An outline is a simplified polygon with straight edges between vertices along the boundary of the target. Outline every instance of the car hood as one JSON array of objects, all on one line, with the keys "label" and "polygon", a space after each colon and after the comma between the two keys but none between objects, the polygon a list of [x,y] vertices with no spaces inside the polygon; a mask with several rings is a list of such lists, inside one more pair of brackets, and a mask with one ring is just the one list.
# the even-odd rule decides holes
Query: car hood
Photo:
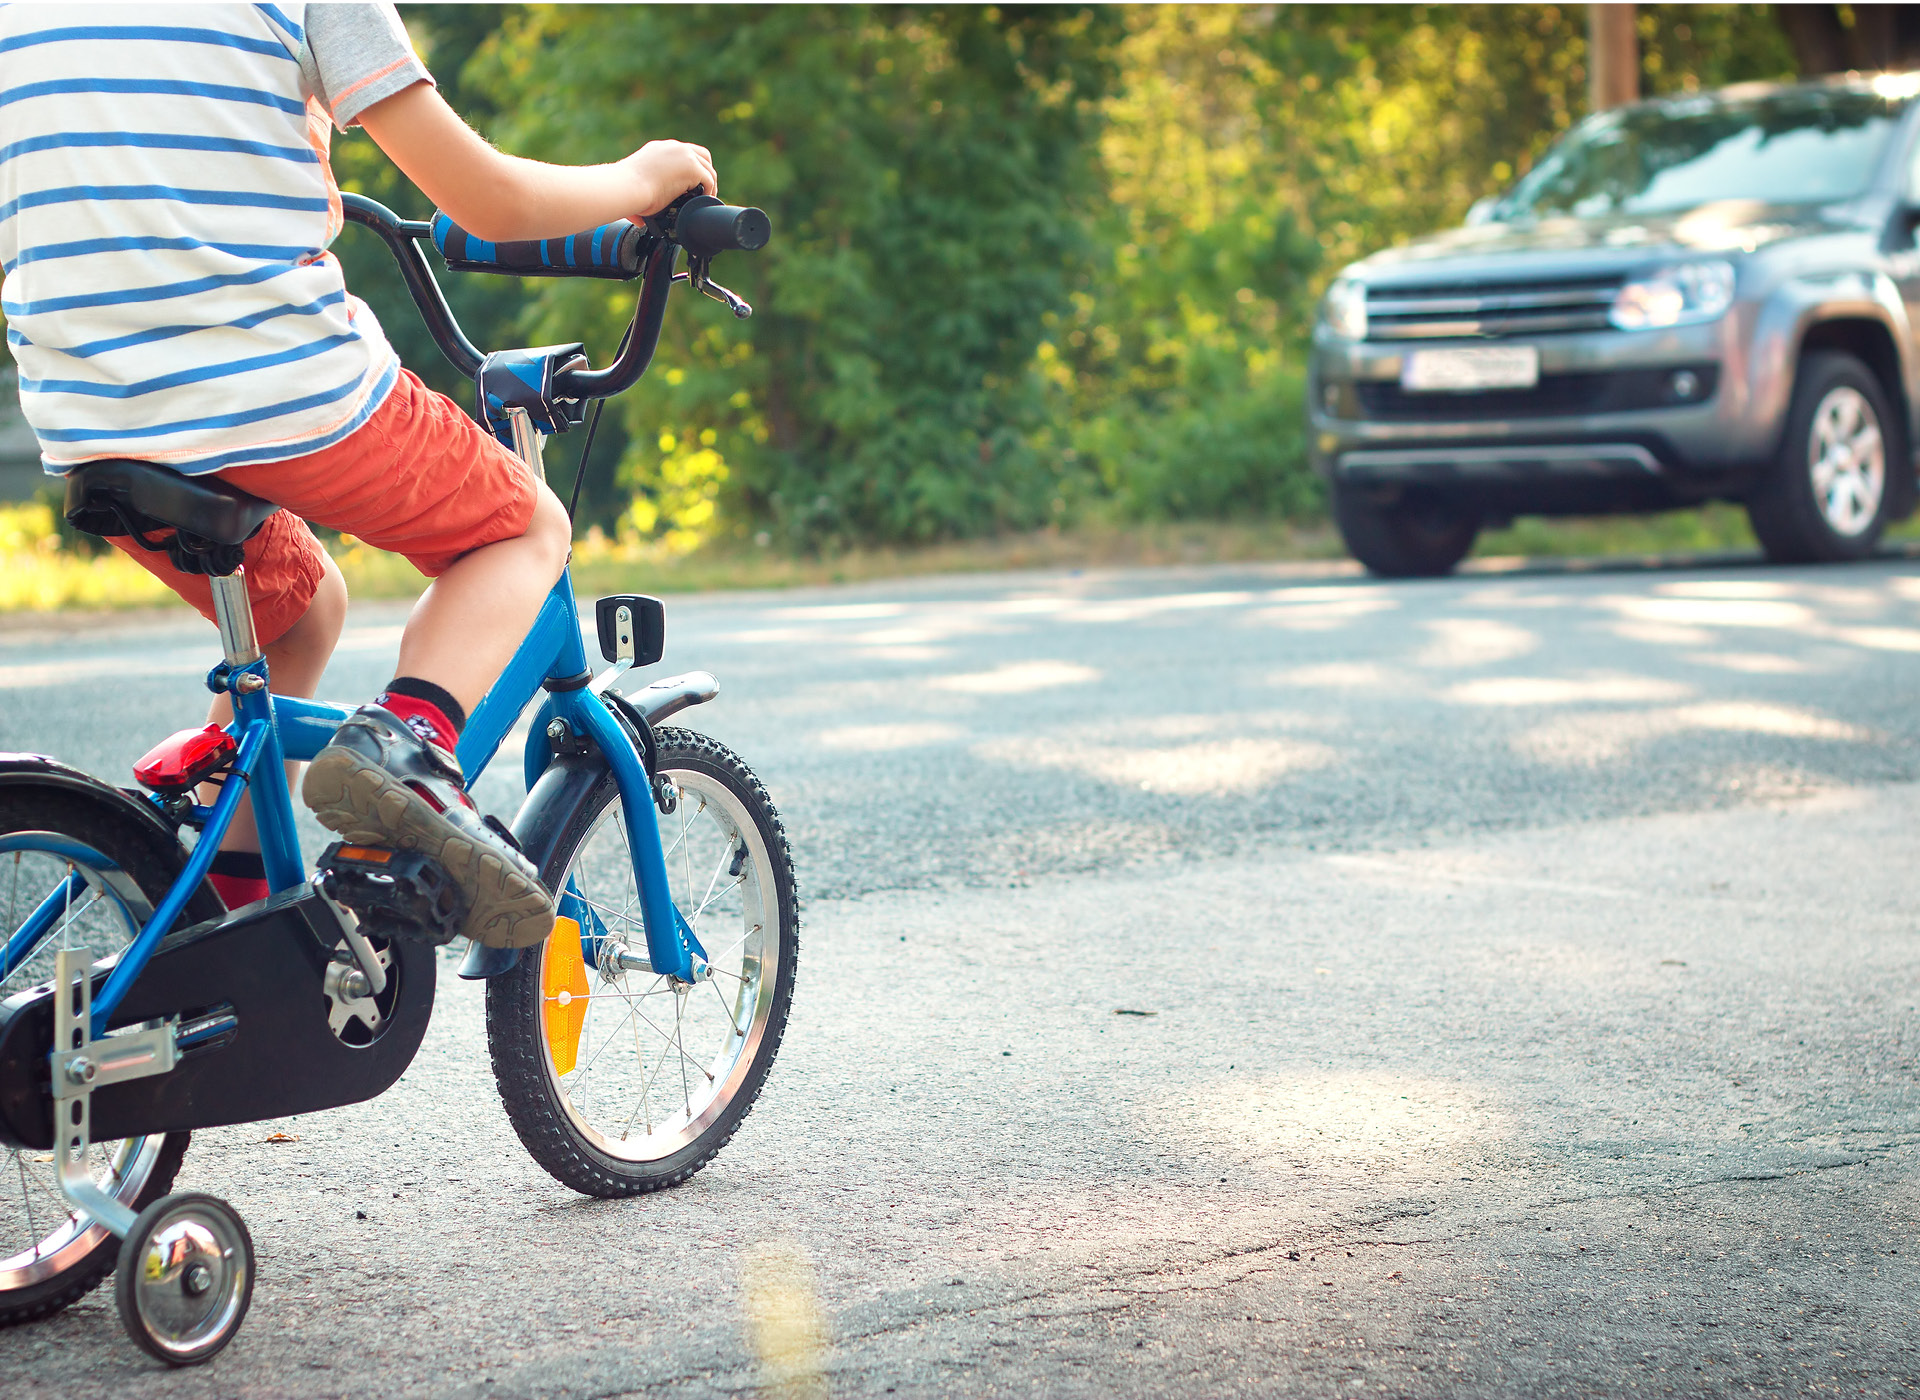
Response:
[{"label": "car hood", "polygon": [[1349,270],[1371,284],[1408,284],[1484,276],[1574,275],[1591,276],[1631,269],[1665,257],[1718,253],[1746,253],[1791,238],[1835,233],[1852,221],[1837,217],[1835,207],[1782,206],[1743,201],[1720,201],[1678,213],[1593,219],[1557,218],[1521,223],[1492,223],[1434,234],[1371,256]]}]

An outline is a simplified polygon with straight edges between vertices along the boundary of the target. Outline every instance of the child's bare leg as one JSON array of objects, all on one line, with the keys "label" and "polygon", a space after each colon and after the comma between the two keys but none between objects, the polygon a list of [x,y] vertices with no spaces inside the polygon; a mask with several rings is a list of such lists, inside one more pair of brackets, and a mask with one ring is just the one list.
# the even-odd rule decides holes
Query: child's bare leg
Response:
[{"label": "child's bare leg", "polygon": [[397,674],[429,681],[450,693],[470,713],[497,678],[529,629],[546,595],[563,570],[571,544],[571,530],[565,509],[551,490],[542,485],[525,535],[478,548],[460,558],[434,581],[413,610],[401,640]]},{"label": "child's bare leg", "polygon": [[[324,558],[323,575],[309,608],[279,639],[264,648],[273,692],[300,697],[312,697],[341,633],[346,615],[348,597],[344,579],[332,558]],[[260,843],[250,799],[243,796],[220,849],[258,853]],[[232,720],[231,700],[225,694],[214,697],[209,713],[210,721],[224,725]],[[297,791],[300,764],[289,762],[286,766],[290,788]],[[212,784],[201,788],[201,802],[210,803],[219,790]]]},{"label": "child's bare leg", "polygon": [[521,536],[471,550],[443,572],[417,605],[402,636],[398,674],[376,700],[343,723],[306,772],[301,794],[321,824],[356,845],[386,845],[419,853],[437,864],[467,902],[457,932],[496,948],[523,948],[545,940],[554,929],[554,898],[525,854],[474,807],[453,754],[468,709],[477,705],[519,644],[565,564],[571,529],[557,498],[541,485],[527,529]]}]

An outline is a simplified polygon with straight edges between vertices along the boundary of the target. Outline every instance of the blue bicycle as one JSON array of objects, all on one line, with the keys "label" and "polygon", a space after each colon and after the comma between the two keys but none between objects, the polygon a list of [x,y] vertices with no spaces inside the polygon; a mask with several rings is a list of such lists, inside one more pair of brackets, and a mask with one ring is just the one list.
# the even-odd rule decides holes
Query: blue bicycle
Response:
[{"label": "blue bicycle", "polygon": [[[277,508],[207,477],[188,478],[143,462],[83,465],[68,478],[67,516],[80,528],[168,550],[181,567],[209,575],[224,655],[206,683],[233,700],[234,722],[172,736],[135,766],[142,791],[121,790],[40,755],[0,755],[0,888],[8,929],[0,970],[0,1133],[17,1202],[0,1213],[0,1324],[51,1315],[115,1272],[119,1316],[142,1349],[174,1366],[206,1361],[230,1341],[251,1302],[254,1253],[241,1216],[214,1196],[170,1193],[192,1129],[281,1117],[372,1099],[401,1077],[421,1043],[433,1003],[445,880],[415,854],[334,843],[311,877],[299,847],[283,762],[313,758],[351,707],[273,695],[243,585],[241,546]],[[713,677],[697,672],[622,691],[633,670],[661,659],[665,614],[658,600],[629,594],[597,601],[594,624],[607,669],[591,670],[570,575],[562,575],[505,672],[471,717],[457,755],[471,784],[536,699],[523,758],[528,794],[510,829],[559,899],[553,935],[524,953],[472,946],[460,975],[487,978],[486,1025],[495,1077],[513,1127],[535,1160],[570,1188],[606,1198],[684,1182],[726,1144],[757,1097],[785,1031],[798,951],[797,890],[782,822],[753,772],[712,738],[661,723],[718,693]],[[695,194],[657,217],[536,243],[489,245],[447,223],[405,221],[371,200],[345,195],[346,215],[384,239],[439,347],[476,384],[479,415],[538,473],[544,436],[584,423],[586,406],[629,389],[652,361],[672,284],[683,280],[745,317],[752,308],[709,277],[715,255],[765,245],[766,216]],[[427,241],[454,270],[640,280],[635,316],[612,364],[595,371],[577,345],[481,354],[456,325],[419,245]],[[244,791],[252,795],[272,897],[229,912],[204,878]]]}]

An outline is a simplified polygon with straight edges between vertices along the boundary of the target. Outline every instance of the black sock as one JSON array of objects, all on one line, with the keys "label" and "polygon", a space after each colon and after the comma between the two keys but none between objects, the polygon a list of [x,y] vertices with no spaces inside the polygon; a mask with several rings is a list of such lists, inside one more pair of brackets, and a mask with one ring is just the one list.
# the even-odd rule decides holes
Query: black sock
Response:
[{"label": "black sock", "polygon": [[211,866],[211,873],[243,879],[266,879],[263,855],[258,852],[231,850],[222,850],[215,853]]}]

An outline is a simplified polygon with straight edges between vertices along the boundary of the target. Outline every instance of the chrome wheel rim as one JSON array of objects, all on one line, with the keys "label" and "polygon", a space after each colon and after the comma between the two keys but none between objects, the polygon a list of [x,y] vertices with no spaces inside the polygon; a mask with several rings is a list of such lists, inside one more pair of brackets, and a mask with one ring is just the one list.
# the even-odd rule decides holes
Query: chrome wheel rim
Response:
[{"label": "chrome wheel rim", "polygon": [[[747,809],[727,787],[705,774],[667,769],[680,794],[676,811],[659,818],[674,902],[710,958],[711,975],[692,984],[619,967],[620,953],[645,958],[646,944],[623,813],[617,801],[598,817],[568,871],[569,880],[606,930],[596,965],[584,967],[588,995],[570,1070],[556,1071],[554,1021],[542,1021],[545,1063],[570,1121],[587,1141],[611,1158],[637,1162],[661,1161],[699,1139],[735,1099],[754,1062],[772,1013],[780,947],[774,876],[768,849]],[[547,1019],[575,1004],[568,991],[555,987],[553,940],[542,947],[542,1012]]]},{"label": "chrome wheel rim", "polygon": [[170,1358],[190,1358],[221,1341],[237,1325],[245,1302],[251,1267],[248,1245],[234,1217],[204,1202],[188,1201],[160,1213],[129,1263],[134,1270],[132,1293],[139,1324],[154,1344]]},{"label": "chrome wheel rim", "polygon": [[1883,433],[1871,403],[1859,390],[1843,385],[1831,389],[1820,401],[1813,416],[1808,445],[1808,466],[1814,498],[1828,527],[1844,538],[1858,537],[1870,528],[1878,514],[1886,483],[1886,453]]},{"label": "chrome wheel rim", "polygon": [[[50,892],[59,889],[71,874],[80,874],[85,887],[62,904],[52,929],[27,960],[0,982],[0,997],[10,997],[51,980],[55,952],[83,947],[103,958],[126,947],[151,909],[141,891],[116,864],[96,850],[61,833],[15,832],[0,838],[0,907],[5,907],[9,937]],[[58,1165],[54,1150],[8,1149],[0,1164],[0,1292],[18,1291],[55,1277],[82,1261],[110,1237],[106,1228],[68,1204],[58,1188]],[[150,1180],[164,1141],[161,1135],[91,1145],[92,1173],[101,1190],[131,1206]]]}]

